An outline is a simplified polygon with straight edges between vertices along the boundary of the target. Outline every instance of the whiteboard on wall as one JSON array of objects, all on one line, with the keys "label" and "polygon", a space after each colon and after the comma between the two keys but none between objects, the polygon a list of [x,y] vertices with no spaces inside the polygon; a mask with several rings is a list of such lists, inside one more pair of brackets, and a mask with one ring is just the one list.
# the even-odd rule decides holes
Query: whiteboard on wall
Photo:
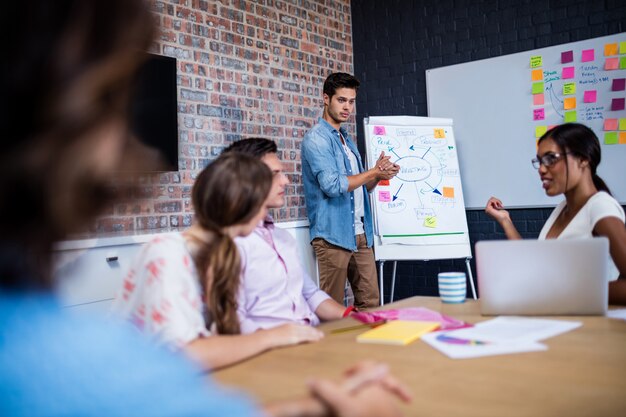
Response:
[{"label": "whiteboard on wall", "polygon": [[381,152],[390,156],[392,161],[400,166],[399,175],[388,181],[381,181],[370,194],[370,199],[374,221],[374,248],[376,260],[423,260],[471,257],[471,251],[452,119],[400,116],[373,116],[364,119],[366,154],[368,166],[374,166]]},{"label": "whiteboard on wall", "polygon": [[[432,117],[447,117],[453,119],[464,190],[466,208],[483,208],[491,195],[501,198],[507,207],[542,207],[555,206],[563,197],[548,198],[543,191],[538,174],[529,161],[536,156],[536,129],[563,123],[566,111],[573,111],[577,121],[591,127],[601,140],[602,160],[597,172],[605,181],[619,202],[626,204],[626,144],[605,144],[605,136],[609,133],[609,141],[626,139],[626,131],[619,131],[619,118],[626,118],[626,110],[612,110],[612,105],[626,98],[626,90],[614,90],[613,81],[626,78],[626,70],[618,67],[626,64],[626,33],[613,35],[478,61],[434,69],[426,71],[428,114]],[[534,82],[543,82],[544,104],[534,104],[533,86]],[[609,131],[604,129],[605,119],[618,119],[618,127]],[[605,45],[617,45],[617,53],[605,56]],[[575,98],[576,104],[573,109],[565,110],[565,99]],[[593,50],[593,59],[582,63],[583,51]],[[585,91],[595,92],[595,102],[585,102]],[[532,81],[532,69],[540,69],[542,80]],[[531,57],[541,57],[541,65],[531,69]],[[618,69],[606,71],[607,59],[609,64],[617,62]],[[574,91],[564,91],[565,83],[573,83]],[[571,50],[572,62],[568,62],[567,55]],[[592,99],[593,93],[587,93],[587,101]],[[586,58],[590,58],[590,52],[585,52]]]}]

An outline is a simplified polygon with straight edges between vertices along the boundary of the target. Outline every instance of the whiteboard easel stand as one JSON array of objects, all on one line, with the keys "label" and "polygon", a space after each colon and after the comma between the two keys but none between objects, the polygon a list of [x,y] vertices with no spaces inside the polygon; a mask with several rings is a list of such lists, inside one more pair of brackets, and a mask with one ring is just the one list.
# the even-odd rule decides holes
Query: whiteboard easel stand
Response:
[{"label": "whiteboard easel stand", "polygon": [[[383,272],[384,264],[387,260],[379,260],[379,274],[380,296],[380,305],[383,306],[384,304],[384,277]],[[473,276],[471,269],[470,262],[471,257],[466,257],[465,262],[469,280],[472,292],[473,299],[476,300],[477,298]],[[390,303],[392,303],[394,298],[395,284],[397,265],[397,260],[393,260],[392,284],[391,286]]]}]

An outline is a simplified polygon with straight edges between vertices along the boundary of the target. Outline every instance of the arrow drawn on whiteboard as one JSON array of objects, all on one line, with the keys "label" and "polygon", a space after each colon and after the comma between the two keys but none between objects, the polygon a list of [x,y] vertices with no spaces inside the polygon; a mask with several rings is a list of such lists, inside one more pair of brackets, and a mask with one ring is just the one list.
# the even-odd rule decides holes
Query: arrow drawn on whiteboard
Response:
[{"label": "arrow drawn on whiteboard", "polygon": [[433,191],[433,193],[440,195],[442,195],[440,191],[439,190],[435,188]]},{"label": "arrow drawn on whiteboard", "polygon": [[414,151],[414,145],[412,145],[408,148],[412,151]]},{"label": "arrow drawn on whiteboard", "polygon": [[400,159],[400,156],[392,149],[395,149],[390,147],[389,150],[389,152],[391,152],[395,155],[396,155],[397,158]]},{"label": "arrow drawn on whiteboard", "polygon": [[404,184],[405,183],[402,183],[397,191],[393,196],[392,202],[393,200],[394,202],[397,198],[398,193],[399,193],[402,188]]},{"label": "arrow drawn on whiteboard", "polygon": [[431,147],[429,147],[427,151],[422,155],[422,158],[424,158],[429,151],[430,151]]},{"label": "arrow drawn on whiteboard", "polygon": [[561,118],[564,115],[560,113],[557,108],[556,108],[554,103],[555,99],[561,104],[563,104],[563,101],[559,99],[554,91],[553,84],[548,85],[545,89],[550,91],[549,97],[550,95],[550,102],[556,114],[558,114]]}]

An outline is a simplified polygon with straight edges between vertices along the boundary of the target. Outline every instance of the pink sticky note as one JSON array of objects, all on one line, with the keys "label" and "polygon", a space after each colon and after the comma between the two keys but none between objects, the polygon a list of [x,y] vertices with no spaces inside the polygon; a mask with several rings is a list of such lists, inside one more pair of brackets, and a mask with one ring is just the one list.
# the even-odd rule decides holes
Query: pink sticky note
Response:
[{"label": "pink sticky note", "polygon": [[541,109],[534,109],[533,112],[533,120],[544,120],[545,118],[545,113],[543,108],[539,108]]},{"label": "pink sticky note", "polygon": [[386,134],[385,127],[383,126],[374,126],[374,135],[384,135]]},{"label": "pink sticky note", "polygon": [[583,50],[582,53],[582,62],[587,62],[594,61],[595,57],[594,56],[594,49],[589,49],[587,50]]},{"label": "pink sticky note", "polygon": [[618,119],[605,119],[604,122],[604,130],[607,131],[617,130],[618,126]]},{"label": "pink sticky note", "polygon": [[564,67],[562,70],[562,79],[569,79],[574,78],[574,68],[573,66],[571,67]]},{"label": "pink sticky note", "polygon": [[625,106],[625,102],[626,100],[623,98],[614,98],[613,100],[612,98],[611,111],[617,111],[624,110]]},{"label": "pink sticky note", "polygon": [[544,103],[544,93],[539,93],[541,94],[536,94],[532,96],[533,98],[533,105],[543,105]]},{"label": "pink sticky note", "polygon": [[624,78],[617,78],[612,80],[612,91],[624,91],[626,87],[626,79]]},{"label": "pink sticky note", "polygon": [[595,103],[597,99],[597,91],[595,90],[588,90],[584,92],[584,102],[587,103]]},{"label": "pink sticky note", "polygon": [[569,50],[571,51],[566,51],[561,53],[561,61],[563,64],[573,62],[573,51]]},{"label": "pink sticky note", "polygon": [[379,199],[379,201],[384,202],[390,202],[391,200],[391,195],[389,191],[379,191],[378,195]]},{"label": "pink sticky note", "polygon": [[605,65],[605,70],[614,70],[618,69],[619,65],[619,58],[615,57],[613,58],[606,58]]}]

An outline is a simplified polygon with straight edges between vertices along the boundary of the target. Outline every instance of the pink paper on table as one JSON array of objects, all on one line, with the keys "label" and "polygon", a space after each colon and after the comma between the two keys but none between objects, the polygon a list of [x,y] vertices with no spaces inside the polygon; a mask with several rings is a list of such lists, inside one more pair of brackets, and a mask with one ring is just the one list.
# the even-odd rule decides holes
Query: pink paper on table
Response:
[{"label": "pink paper on table", "polygon": [[564,67],[562,70],[562,79],[569,79],[574,78],[575,74],[574,67]]},{"label": "pink paper on table", "polygon": [[587,62],[594,61],[594,49],[589,49],[587,50],[583,50],[582,53],[582,57],[581,61],[583,62]]},{"label": "pink paper on table", "polygon": [[588,90],[584,92],[584,102],[587,103],[595,103],[597,100],[597,91],[595,90]]},{"label": "pink paper on table", "polygon": [[439,322],[441,326],[436,330],[448,330],[472,327],[473,325],[465,322],[445,315],[427,308],[421,307],[412,307],[408,308],[392,309],[379,311],[359,312],[354,313],[350,316],[364,323],[369,323],[378,322],[384,320],[388,321],[393,320],[422,321]]}]

